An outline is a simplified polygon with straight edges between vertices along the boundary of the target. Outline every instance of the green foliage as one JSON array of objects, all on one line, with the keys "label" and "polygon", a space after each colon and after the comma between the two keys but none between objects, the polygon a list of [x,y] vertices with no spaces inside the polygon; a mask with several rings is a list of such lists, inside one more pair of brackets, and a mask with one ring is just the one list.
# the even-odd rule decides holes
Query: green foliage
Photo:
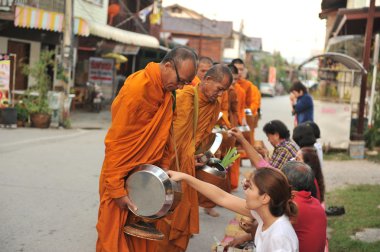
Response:
[{"label": "green foliage", "polygon": [[18,102],[17,102],[14,107],[16,109],[17,113],[17,120],[22,121],[27,121],[29,117],[29,112],[25,105],[22,101]]},{"label": "green foliage", "polygon": [[350,236],[365,228],[380,228],[380,210],[378,207],[380,200],[380,185],[362,185],[358,186],[351,186],[345,189],[341,189],[327,194],[327,198],[326,202],[334,203],[334,205],[344,205],[346,212],[344,215],[337,217],[328,217],[328,225],[332,230],[331,235],[331,239],[329,239],[329,250],[332,251],[379,251],[380,241],[369,243],[356,240],[352,240]]},{"label": "green foliage", "polygon": [[237,154],[237,150],[235,146],[234,148],[230,148],[224,157],[220,164],[225,168],[229,166],[231,164],[238,158],[239,158],[240,154]]},{"label": "green foliage", "polygon": [[32,65],[24,65],[23,70],[23,74],[32,76],[35,80],[36,84],[28,88],[24,102],[30,114],[31,113],[49,113],[51,112],[48,105],[48,99],[47,94],[51,85],[51,81],[50,77],[48,73],[48,67],[54,65],[54,61],[53,59],[54,51],[46,51],[46,50],[41,52],[39,60]]},{"label": "green foliage", "polygon": [[60,63],[57,67],[57,73],[56,78],[57,80],[61,80],[65,82],[66,83],[68,83],[68,78],[65,74],[63,66]]},{"label": "green foliage", "polygon": [[373,123],[371,127],[367,129],[365,133],[364,134],[364,138],[366,143],[366,147],[368,147],[371,151],[376,145],[380,144],[380,99],[379,95],[378,95],[374,103],[373,116]]},{"label": "green foliage", "polygon": [[62,126],[66,129],[71,129],[72,128],[71,121],[69,118],[65,118],[63,121],[63,125]]}]

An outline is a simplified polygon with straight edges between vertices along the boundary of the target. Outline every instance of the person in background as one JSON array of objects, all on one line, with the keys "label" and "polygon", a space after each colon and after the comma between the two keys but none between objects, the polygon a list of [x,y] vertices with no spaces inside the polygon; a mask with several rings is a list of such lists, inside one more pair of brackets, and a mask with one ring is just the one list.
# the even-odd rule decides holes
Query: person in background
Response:
[{"label": "person in background", "polygon": [[293,200],[296,204],[298,208],[298,215],[294,222],[292,223],[299,241],[299,252],[321,252],[325,251],[326,241],[327,218],[324,210],[318,200],[311,196],[311,190],[313,186],[314,177],[312,169],[306,164],[302,162],[290,161],[284,165],[282,171],[286,176],[292,188],[294,197]]},{"label": "person in background", "polygon": [[198,64],[197,73],[193,80],[192,79],[191,85],[194,86],[198,85],[204,77],[206,73],[213,65],[213,61],[211,58],[202,56],[203,57],[199,57]]},{"label": "person in background", "polygon": [[297,124],[300,124],[307,121],[314,121],[314,108],[313,101],[312,97],[308,94],[307,88],[299,81],[295,83],[294,83],[290,89],[291,96],[290,96],[292,107],[292,111],[293,115],[296,115],[297,120]]},{"label": "person in background", "polygon": [[237,141],[239,141],[246,152],[248,157],[253,165],[257,168],[266,167],[270,166],[275,168],[282,169],[283,165],[287,162],[296,157],[297,152],[299,148],[294,142],[289,139],[290,135],[289,131],[285,125],[285,124],[278,120],[273,120],[265,124],[263,129],[267,136],[269,141],[274,148],[273,154],[269,158],[269,153],[266,148],[262,148],[259,150],[257,150],[252,146],[249,143],[238,129],[234,128],[229,133],[236,137]]},{"label": "person in background", "polygon": [[315,180],[314,182],[316,190],[316,197],[321,203],[322,204],[324,203],[325,195],[325,187],[324,178],[319,160],[316,149],[313,147],[302,147],[297,153],[296,160],[302,162],[303,162],[311,167]]},{"label": "person in background", "polygon": [[[196,150],[208,139],[217,120],[220,109],[220,105],[218,99],[224,91],[228,89],[232,81],[232,75],[230,69],[223,65],[218,64],[211,67],[199,84],[195,87],[189,86],[177,92],[177,99],[176,116],[173,122],[173,129],[175,142],[177,147],[178,159],[178,164],[175,155],[172,156],[170,164],[170,170],[179,170],[191,176],[196,176],[195,170],[196,166],[202,166],[195,154]],[[182,196],[181,200],[173,213],[161,219],[157,223],[157,229],[161,231],[165,236],[164,240],[155,242],[156,248],[149,250],[159,252],[174,252],[185,251],[191,236],[199,232],[199,213],[198,194],[194,189],[183,183],[182,188]],[[215,211],[209,205],[204,211]],[[205,201],[210,201],[206,198]]]},{"label": "person in background", "polygon": [[[244,104],[244,109],[249,109],[251,110],[254,115],[256,110],[257,113],[256,103],[253,100],[253,95],[252,91],[254,84],[245,78],[247,74],[244,62],[242,59],[238,58],[232,60],[231,64],[232,64],[238,69],[239,75],[238,73],[238,78],[237,85],[241,87],[244,91],[245,95]],[[253,123],[247,121],[245,117],[245,111],[240,112],[244,114],[245,122],[241,125],[246,125],[250,124],[250,138],[253,144],[254,138],[254,130]]]},{"label": "person in background", "polygon": [[297,252],[299,246],[297,236],[291,224],[290,219],[297,217],[297,208],[291,198],[291,188],[285,175],[279,170],[272,168],[264,168],[256,170],[251,176],[250,179],[246,181],[244,186],[246,199],[245,200],[228,193],[213,185],[199,180],[187,174],[172,171],[168,171],[169,176],[176,181],[184,181],[189,185],[219,205],[242,215],[256,218],[258,225],[255,234],[254,240],[256,252],[279,251],[288,251]]},{"label": "person in background", "polygon": [[293,130],[292,138],[293,140],[300,148],[305,147],[313,147],[316,142],[316,140],[313,129],[311,126],[304,123],[300,124],[298,124]]},{"label": "person in background", "polygon": [[323,165],[323,149],[321,143],[318,142],[318,139],[322,138],[321,137],[320,129],[318,125],[314,122],[312,121],[308,121],[303,124],[305,124],[309,126],[313,129],[314,136],[316,139],[316,143],[315,141],[314,147],[317,151],[317,152],[319,159],[321,167],[322,169]]},{"label": "person in background", "polygon": [[129,214],[133,214],[128,210],[137,208],[129,199],[128,192],[125,188],[125,177],[130,174],[138,164],[153,164],[165,169],[169,168],[172,146],[169,133],[172,122],[175,105],[175,97],[172,92],[190,83],[196,74],[197,64],[197,55],[190,49],[186,47],[178,47],[168,52],[160,63],[150,63],[143,69],[129,76],[112,104],[112,122],[105,139],[105,156],[99,180],[99,189],[100,203],[96,228],[98,233],[96,252],[111,251],[150,251],[151,244],[148,240],[124,234],[123,229]]},{"label": "person in background", "polygon": [[[228,65],[232,73],[233,77],[233,82],[228,91],[229,107],[229,114],[228,112],[230,122],[232,127],[236,127],[239,126],[239,107],[244,110],[244,105],[240,104],[241,101],[237,98],[243,96],[243,92],[240,86],[236,85],[238,78],[238,69],[232,64]],[[229,179],[231,190],[237,189],[239,185],[240,167],[240,158],[238,158],[231,166],[228,172],[230,180]]]}]

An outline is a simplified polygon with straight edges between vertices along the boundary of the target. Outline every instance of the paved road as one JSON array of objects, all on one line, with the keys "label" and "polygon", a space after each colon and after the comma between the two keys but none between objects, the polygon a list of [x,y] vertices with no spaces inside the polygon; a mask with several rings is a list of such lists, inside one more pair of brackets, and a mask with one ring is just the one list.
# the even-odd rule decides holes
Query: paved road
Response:
[{"label": "paved road", "polygon": [[[10,252],[17,251],[55,251],[59,252],[74,251],[86,252],[94,251],[97,234],[95,228],[97,218],[98,200],[98,179],[104,153],[103,141],[109,122],[109,113],[103,112],[99,114],[89,114],[73,113],[73,125],[77,129],[69,130],[50,129],[46,130],[32,129],[0,129],[0,251]],[[325,162],[326,170],[325,176],[331,178],[327,180],[327,189],[340,185],[344,185],[346,180],[351,183],[362,182],[378,183],[380,179],[380,170],[379,165],[361,161],[352,161],[345,163]],[[223,209],[217,208],[223,214],[218,218],[212,218],[200,212],[201,229],[200,234],[191,239],[188,251],[193,252],[208,251],[213,241],[213,235],[222,240],[225,226],[234,214]],[[263,118],[260,124],[261,129],[264,122],[274,119],[284,120],[290,127],[292,122],[287,97],[278,97],[263,99]],[[242,172],[250,170],[249,163],[245,162]],[[257,138],[263,138],[261,130],[257,130]],[[103,128],[94,130],[84,130],[79,128]],[[243,196],[243,192],[239,189],[235,194]]]}]

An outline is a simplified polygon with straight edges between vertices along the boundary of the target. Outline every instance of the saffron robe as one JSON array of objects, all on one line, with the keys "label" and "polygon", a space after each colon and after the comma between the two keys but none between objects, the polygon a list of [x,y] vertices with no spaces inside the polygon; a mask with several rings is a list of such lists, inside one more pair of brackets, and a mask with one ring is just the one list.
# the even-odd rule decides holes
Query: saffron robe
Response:
[{"label": "saffron robe", "polygon": [[[179,164],[179,171],[195,176],[195,162],[194,157],[196,149],[201,145],[201,142],[208,138],[217,120],[220,109],[220,105],[218,101],[210,103],[200,90],[199,85],[196,87],[187,86],[182,90],[177,90],[177,98],[176,115],[173,123],[174,127],[174,137],[176,141]],[[198,198],[197,191],[185,183],[182,183],[182,200],[176,208],[173,214],[167,216],[157,222],[157,228],[164,233],[165,237],[163,241],[157,242],[157,247],[155,251],[164,252],[185,251],[188,245],[189,240],[192,234],[199,233],[199,219]],[[198,114],[198,121],[195,138],[194,137],[194,88],[198,89],[198,103],[199,107]],[[170,170],[177,170],[175,156],[173,156],[170,166]]]},{"label": "saffron robe", "polygon": [[234,86],[235,91],[237,96],[238,102],[238,117],[239,125],[242,125],[243,120],[245,117],[245,110],[244,112],[246,101],[246,95],[244,89],[240,87],[240,86],[237,82]]},{"label": "saffron robe", "polygon": [[229,120],[229,105],[228,90],[227,90],[223,92],[221,97],[218,98],[218,99],[220,103],[220,111],[223,112],[222,118],[219,120],[217,124],[220,122],[221,125],[225,125],[227,128],[231,128],[231,124]]},{"label": "saffron robe", "polygon": [[190,84],[190,85],[194,87],[198,85],[201,81],[199,77],[197,76],[196,75]]},{"label": "saffron robe", "polygon": [[137,165],[146,163],[168,168],[172,149],[169,133],[173,116],[173,102],[172,93],[164,91],[160,72],[159,63],[149,63],[146,68],[131,75],[127,78],[122,88],[112,104],[112,123],[105,139],[105,156],[99,182],[100,203],[97,224],[98,238],[96,248],[96,252],[105,251],[111,252],[120,251],[150,251],[150,245],[147,240],[124,234],[123,230],[129,211],[120,208],[113,199],[122,197],[128,194],[124,185],[124,179]]}]

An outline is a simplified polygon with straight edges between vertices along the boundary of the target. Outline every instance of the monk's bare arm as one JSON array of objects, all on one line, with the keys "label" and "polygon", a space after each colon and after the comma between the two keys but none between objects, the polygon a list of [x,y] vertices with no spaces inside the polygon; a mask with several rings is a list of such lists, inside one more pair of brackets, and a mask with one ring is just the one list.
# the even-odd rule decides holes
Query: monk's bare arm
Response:
[{"label": "monk's bare arm", "polygon": [[184,173],[172,171],[168,171],[169,176],[176,181],[184,180],[189,185],[202,194],[217,204],[232,211],[248,217],[252,217],[249,210],[246,207],[246,202],[244,199],[240,198],[228,193],[217,187],[209,183],[199,180],[192,176]]}]

